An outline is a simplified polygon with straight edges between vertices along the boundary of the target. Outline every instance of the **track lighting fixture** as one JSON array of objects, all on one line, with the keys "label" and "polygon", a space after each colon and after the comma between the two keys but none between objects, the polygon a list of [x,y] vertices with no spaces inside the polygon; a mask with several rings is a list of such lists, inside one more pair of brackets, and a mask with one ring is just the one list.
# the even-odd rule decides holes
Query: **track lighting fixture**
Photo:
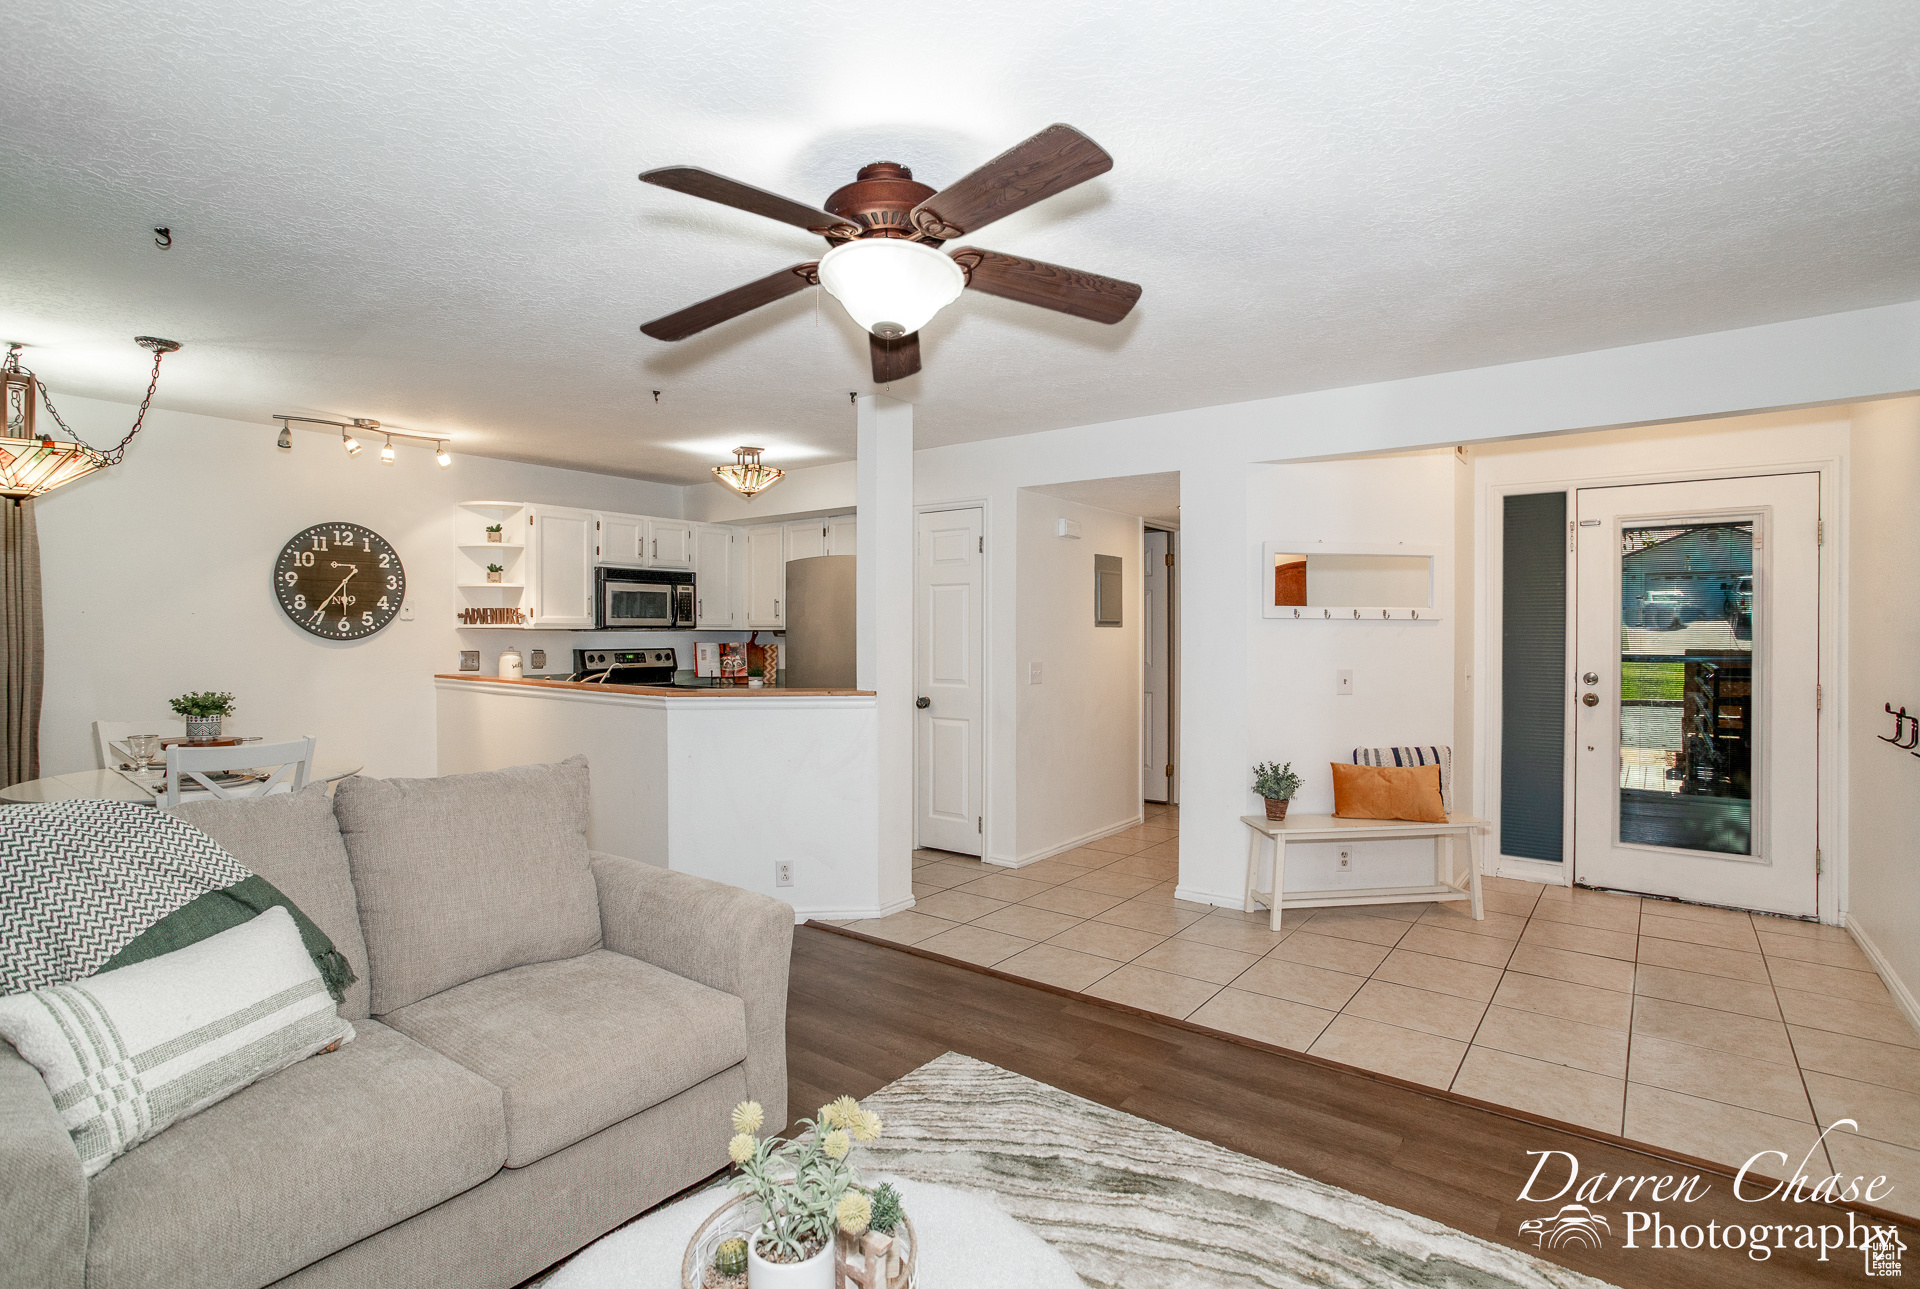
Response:
[{"label": "track lighting fixture", "polygon": [[291,450],[292,444],[290,433],[290,426],[282,422],[277,442],[277,447],[282,450]]},{"label": "track lighting fixture", "polygon": [[395,462],[395,452],[391,442],[391,435],[389,434],[380,453],[380,458],[383,465],[392,466]]},{"label": "track lighting fixture", "polygon": [[349,457],[358,455],[362,449],[360,442],[342,427],[343,446]]},{"label": "track lighting fixture", "polygon": [[385,441],[378,454],[382,465],[395,465],[398,457],[392,440],[396,437],[434,444],[436,463],[443,469],[452,466],[452,458],[446,448],[446,440],[440,436],[426,435],[384,426],[373,418],[354,418],[347,422],[288,414],[276,414],[272,419],[281,424],[277,445],[283,449],[291,449],[290,423],[296,422],[335,427],[341,431],[343,448],[349,456],[359,456],[364,446],[354,433],[380,433]]},{"label": "track lighting fixture", "polygon": [[441,469],[450,468],[452,462],[452,457],[446,450],[444,444],[437,444],[436,462]]}]

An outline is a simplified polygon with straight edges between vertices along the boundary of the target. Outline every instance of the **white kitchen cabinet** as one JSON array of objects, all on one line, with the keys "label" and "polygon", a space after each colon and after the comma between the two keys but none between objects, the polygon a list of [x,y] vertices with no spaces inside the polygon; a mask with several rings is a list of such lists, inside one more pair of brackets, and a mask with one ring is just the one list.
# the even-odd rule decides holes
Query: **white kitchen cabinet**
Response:
[{"label": "white kitchen cabinet", "polygon": [[643,516],[597,512],[594,517],[597,531],[597,564],[619,567],[645,567],[648,561],[646,557],[649,520]]},{"label": "white kitchen cabinet", "polygon": [[588,511],[535,505],[529,508],[528,565],[531,570],[531,627],[538,629],[590,629],[594,624],[592,597],[595,542],[594,514]]},{"label": "white kitchen cabinet", "polygon": [[695,526],[692,522],[680,520],[647,518],[646,523],[646,539],[645,556],[648,567],[689,570],[696,570]]},{"label": "white kitchen cabinet", "polygon": [[857,534],[857,516],[853,514],[829,516],[826,522],[828,527],[825,554],[854,556]]},{"label": "white kitchen cabinet", "polygon": [[784,629],[785,563],[785,527],[777,524],[750,527],[745,530],[747,594],[745,627],[755,629]]},{"label": "white kitchen cabinet", "polygon": [[694,527],[693,535],[696,606],[696,629],[729,629],[737,626],[735,598],[734,556],[738,543],[735,530],[726,526],[701,524]]},{"label": "white kitchen cabinet", "polygon": [[826,554],[826,519],[811,519],[785,524],[786,544],[785,559],[790,560],[814,557]]}]

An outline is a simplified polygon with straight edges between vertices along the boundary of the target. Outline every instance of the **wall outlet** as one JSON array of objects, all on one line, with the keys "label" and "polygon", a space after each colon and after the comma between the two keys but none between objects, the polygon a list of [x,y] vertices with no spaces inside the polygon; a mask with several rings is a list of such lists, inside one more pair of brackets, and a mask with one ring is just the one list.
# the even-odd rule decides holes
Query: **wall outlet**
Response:
[{"label": "wall outlet", "polygon": [[1353,852],[1351,848],[1341,848],[1338,854],[1338,867],[1342,872],[1351,871],[1352,866]]},{"label": "wall outlet", "polygon": [[1335,692],[1337,696],[1353,696],[1353,673],[1351,669],[1338,669],[1336,673],[1336,687]]},{"label": "wall outlet", "polygon": [[1058,518],[1056,528],[1056,535],[1061,538],[1077,539],[1081,537],[1082,527],[1080,522],[1065,518]]},{"label": "wall outlet", "polygon": [[1038,685],[1042,683],[1043,671],[1041,662],[1031,662],[1029,669],[1029,685]]},{"label": "wall outlet", "polygon": [[480,650],[461,650],[459,670],[463,672],[478,672],[480,668]]},{"label": "wall outlet", "polygon": [[790,887],[794,886],[793,865],[792,861],[777,861],[775,867],[775,887]]},{"label": "wall outlet", "polygon": [[408,601],[403,601],[399,614],[399,619],[405,621],[410,621],[414,620],[414,609],[412,603]]},{"label": "wall outlet", "polygon": [[546,651],[542,649],[532,649],[530,656],[530,666],[536,671],[544,670],[547,664]]}]

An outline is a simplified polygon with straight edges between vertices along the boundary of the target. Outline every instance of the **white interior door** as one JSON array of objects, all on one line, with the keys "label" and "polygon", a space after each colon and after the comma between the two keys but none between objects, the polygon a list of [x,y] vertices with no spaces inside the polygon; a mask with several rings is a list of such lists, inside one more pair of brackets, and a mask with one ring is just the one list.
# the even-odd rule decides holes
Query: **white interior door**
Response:
[{"label": "white interior door", "polygon": [[983,514],[979,507],[920,514],[916,546],[916,775],[917,845],[975,855],[983,854],[982,732],[985,694],[983,682]]},{"label": "white interior door", "polygon": [[1143,677],[1142,796],[1147,801],[1164,802],[1168,799],[1172,761],[1169,737],[1170,695],[1170,655],[1168,577],[1169,536],[1165,531],[1149,530],[1144,535]]},{"label": "white interior door", "polygon": [[1578,490],[1575,659],[1575,882],[1737,907],[1805,916],[1817,912],[1819,520],[1817,473]]}]

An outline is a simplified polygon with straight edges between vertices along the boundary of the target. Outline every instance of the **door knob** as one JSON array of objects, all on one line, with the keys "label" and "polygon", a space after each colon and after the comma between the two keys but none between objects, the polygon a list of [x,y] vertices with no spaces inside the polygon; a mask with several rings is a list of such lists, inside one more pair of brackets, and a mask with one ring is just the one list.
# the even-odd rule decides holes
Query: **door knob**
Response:
[{"label": "door knob", "polygon": [[924,709],[930,707],[930,698],[923,696],[916,698],[915,708]]},{"label": "door knob", "polygon": [[1600,700],[1598,694],[1593,692],[1588,692],[1583,696],[1581,700],[1584,705],[1588,707],[1592,707],[1597,706]]}]

